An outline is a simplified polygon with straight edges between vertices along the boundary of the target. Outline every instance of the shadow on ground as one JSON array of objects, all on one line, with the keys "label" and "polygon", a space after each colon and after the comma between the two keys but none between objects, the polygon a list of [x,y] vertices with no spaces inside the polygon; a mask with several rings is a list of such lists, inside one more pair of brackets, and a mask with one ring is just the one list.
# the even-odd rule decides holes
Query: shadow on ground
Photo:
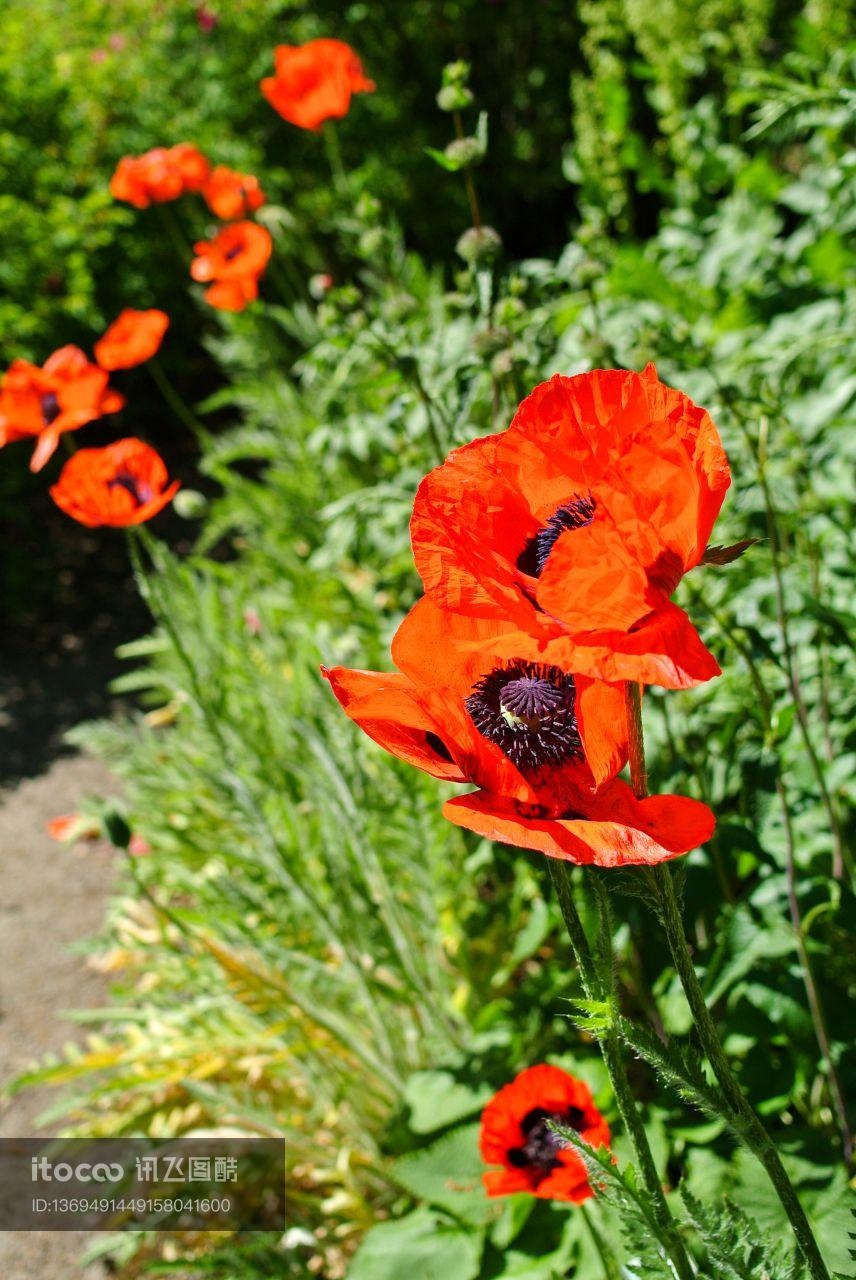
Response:
[{"label": "shadow on ground", "polygon": [[126,667],[115,656],[116,646],[147,633],[152,621],[133,583],[123,531],[112,529],[89,530],[73,522],[54,506],[43,477],[24,475],[26,456],[11,456],[12,448],[0,452],[0,741],[0,788],[42,773],[66,750],[61,739],[67,730],[82,721],[107,715],[117,707],[107,685]]}]

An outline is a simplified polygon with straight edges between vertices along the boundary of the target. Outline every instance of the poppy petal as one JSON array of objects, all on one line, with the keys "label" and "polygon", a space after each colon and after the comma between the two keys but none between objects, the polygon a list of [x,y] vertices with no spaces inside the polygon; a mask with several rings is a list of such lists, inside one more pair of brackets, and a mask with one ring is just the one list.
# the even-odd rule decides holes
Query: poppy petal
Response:
[{"label": "poppy petal", "polygon": [[592,818],[550,819],[523,816],[519,806],[482,791],[448,800],[442,810],[448,819],[491,840],[533,850],[580,865],[611,867],[634,865],[655,865],[697,847],[710,837],[716,823],[712,813],[703,803],[684,797],[657,796],[637,801],[627,785],[617,780],[598,799]]},{"label": "poppy petal", "polygon": [[330,669],[322,667],[322,673],[329,681],[336,697],[348,716],[374,741],[392,754],[438,778],[456,782],[468,781],[454,761],[444,739],[442,722],[436,722],[426,713],[411,682],[403,675],[351,670],[340,667]]}]

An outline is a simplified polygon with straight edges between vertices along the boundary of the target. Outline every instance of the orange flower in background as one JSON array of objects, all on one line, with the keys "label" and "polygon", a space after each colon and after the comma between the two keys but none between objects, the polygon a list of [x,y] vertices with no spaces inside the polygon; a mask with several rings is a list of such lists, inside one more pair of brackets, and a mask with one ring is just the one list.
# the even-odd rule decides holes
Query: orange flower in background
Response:
[{"label": "orange flower in background", "polygon": [[225,166],[217,166],[211,173],[202,190],[203,196],[212,212],[218,217],[226,221],[244,218],[263,205],[266,198],[255,176],[234,171]]},{"label": "orange flower in background", "polygon": [[49,489],[53,499],[66,514],[88,527],[108,526],[121,527],[142,523],[150,519],[170,502],[179,488],[178,481],[170,483],[164,462],[155,450],[137,438],[125,438],[105,447],[79,450],[65,463],[57,483]]},{"label": "orange flower in background", "polygon": [[148,360],[157,353],[170,322],[167,314],[157,309],[141,311],[126,308],[94,345],[94,353],[97,364],[102,368],[109,371],[134,367]]},{"label": "orange flower in background", "polygon": [[30,467],[35,473],[43,467],[55,451],[62,433],[78,429],[87,423],[104,415],[116,412],[124,406],[124,398],[108,386],[108,373],[89,361],[84,352],[75,346],[69,345],[52,354],[42,367],[20,360],[13,362],[0,384],[0,446],[20,439],[34,439],[36,443]]},{"label": "orange flower in background", "polygon": [[209,178],[211,167],[209,161],[194,145],[187,143],[179,143],[168,150],[167,154],[171,165],[181,178],[184,192],[200,192]]},{"label": "orange flower in background", "polygon": [[578,1153],[548,1126],[553,1122],[574,1130],[593,1148],[610,1147],[610,1131],[605,1119],[594,1103],[590,1089],[583,1081],[558,1068],[545,1064],[526,1069],[497,1093],[487,1105],[481,1117],[480,1150],[485,1163],[502,1165],[502,1170],[485,1172],[482,1178],[488,1195],[492,1197],[523,1192],[542,1198],[580,1203],[593,1196],[585,1165]]},{"label": "orange flower in background", "polygon": [[115,198],[129,203],[138,208],[147,208],[152,202],[161,203],[173,200],[185,193],[202,190],[210,172],[209,161],[192,144],[182,143],[170,148],[156,148],[138,157],[122,157],[108,187]]},{"label": "orange flower in background", "polygon": [[197,256],[191,266],[191,277],[198,282],[214,282],[204,295],[209,304],[221,309],[239,311],[258,296],[258,280],[266,267],[272,253],[272,241],[268,231],[253,222],[243,221],[224,226],[210,242],[199,242],[194,247]]},{"label": "orange flower in background", "polygon": [[670,599],[683,574],[699,564],[731,478],[727,460],[711,417],[682,393],[661,384],[651,364],[640,374],[618,370],[600,370],[570,378],[556,375],[524,399],[507,431],[461,447],[423,480],[416,497],[411,528],[414,558],[427,593],[442,607],[462,614],[511,621],[522,635],[510,637],[513,650],[596,678],[684,688],[721,673],[687,617]]},{"label": "orange flower in background", "polygon": [[628,733],[623,689],[547,664],[520,658],[495,659],[492,651],[508,642],[509,628],[492,620],[448,614],[423,598],[405,619],[393,640],[392,655],[401,675],[343,669],[322,669],[343,709],[373,740],[399,758],[445,781],[476,784],[477,791],[447,801],[442,812],[450,821],[493,839],[571,862],[607,866],[655,864],[691,850],[709,838],[716,822],[706,805],[687,797],[655,796],[640,800],[617,774],[626,761]]},{"label": "orange flower in background", "polygon": [[49,836],[60,843],[69,844],[84,840],[97,840],[101,834],[101,825],[97,819],[78,813],[64,815],[60,815],[48,821],[45,828]]},{"label": "orange flower in background", "polygon": [[352,93],[374,92],[376,84],[365,76],[360,60],[352,48],[340,40],[321,38],[299,46],[280,45],[274,50],[275,76],[261,80],[261,91],[269,103],[284,119],[304,129],[317,130],[326,120],[344,117],[349,110]]}]

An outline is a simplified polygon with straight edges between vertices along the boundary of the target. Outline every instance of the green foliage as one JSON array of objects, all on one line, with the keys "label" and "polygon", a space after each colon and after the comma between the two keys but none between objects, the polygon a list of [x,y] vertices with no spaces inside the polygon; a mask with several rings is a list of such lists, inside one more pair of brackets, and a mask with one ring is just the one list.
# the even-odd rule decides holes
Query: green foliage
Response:
[{"label": "green foliage", "polygon": [[[312,178],[316,139],[292,136],[288,167],[275,149],[284,135],[254,94],[273,42],[326,32],[327,6],[273,5],[229,6],[202,65],[184,6],[140,11],[123,0],[147,36],[134,53],[161,76],[142,108],[132,88],[139,61],[91,62],[85,45],[99,18],[86,4],[62,62],[63,14],[38,39],[46,75],[35,87],[21,79],[22,18],[11,21],[0,67],[12,118],[33,123],[1,139],[22,173],[7,213],[22,241],[7,263],[16,350],[73,320],[92,325],[116,290],[175,287],[157,224],[92,196],[120,153],[188,135],[223,160],[255,169],[267,156],[284,202],[268,212],[283,273],[263,308],[206,320],[202,337],[219,385],[207,382],[199,466],[208,498],[194,550],[179,557],[145,535],[129,541],[155,634],[124,649],[130,668],[115,687],[140,699],[137,714],[75,733],[125,780],[124,807],[102,818],[120,850],[141,835],[152,852],[125,856],[125,882],[95,955],[118,980],[115,1004],[87,1015],[89,1042],[28,1076],[76,1089],[53,1113],[78,1133],[176,1132],[225,1123],[288,1138],[291,1244],[217,1248],[199,1259],[200,1274],[467,1277],[670,1275],[667,1241],[633,1170],[593,1037],[609,1026],[622,1037],[661,1178],[703,1275],[795,1280],[780,1208],[754,1162],[736,1148],[733,1118],[711,1079],[651,910],[650,886],[631,873],[608,877],[615,935],[597,940],[603,964],[615,965],[620,1001],[583,999],[539,858],[477,840],[441,818],[446,787],[383,755],[341,715],[319,673],[319,665],[387,666],[389,636],[418,593],[406,528],[417,482],[450,448],[505,425],[530,387],[552,372],[647,363],[712,411],[731,457],[734,485],[715,538],[726,547],[753,541],[740,558],[713,557],[684,581],[678,596],[723,664],[723,677],[695,691],[646,696],[648,762],[654,789],[702,797],[719,815],[709,848],[685,860],[684,909],[704,989],[746,1093],[785,1154],[832,1267],[847,1266],[850,1191],[843,1168],[840,1099],[856,1092],[852,1035],[856,701],[853,693],[856,297],[852,47],[827,56],[844,9],[721,2],[669,5],[658,23],[646,4],[511,5],[497,19],[496,52],[471,61],[475,98],[491,112],[491,151],[479,173],[491,219],[513,246],[502,212],[526,183],[568,136],[561,105],[573,70],[574,140],[566,165],[584,204],[584,224],[564,251],[443,274],[467,217],[461,180],[436,171],[423,148],[444,138],[432,99],[440,64],[476,42],[477,4],[456,3],[413,55],[432,75],[409,85],[396,57],[432,9],[420,0],[394,25],[384,6],[348,5],[342,26],[385,88],[342,126],[346,156],[361,155],[338,188]],[[486,1100],[521,1068],[550,1056],[589,1081],[615,1132],[618,1163],[580,1148],[598,1193],[583,1209],[517,1199],[493,1205],[482,1190],[476,1119]],[[46,271],[63,232],[74,288],[26,308],[25,274]],[[566,51],[526,60],[549,26],[581,37],[587,69]],[[333,265],[335,282],[319,299],[289,274]],[[586,871],[574,879],[589,937],[596,936]],[[51,130],[75,146],[35,164]],[[59,191],[77,173],[74,235]],[[431,238],[427,256],[406,245],[396,220],[403,212],[410,239]],[[508,77],[492,83],[493,58],[507,57]],[[513,123],[491,106],[505,93]]]}]

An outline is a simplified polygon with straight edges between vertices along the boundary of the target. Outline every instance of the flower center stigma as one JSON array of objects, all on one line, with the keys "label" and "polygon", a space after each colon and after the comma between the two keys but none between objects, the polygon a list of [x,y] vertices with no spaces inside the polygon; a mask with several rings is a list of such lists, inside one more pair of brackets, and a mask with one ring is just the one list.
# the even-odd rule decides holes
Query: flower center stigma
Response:
[{"label": "flower center stigma", "polygon": [[107,488],[112,489],[118,487],[123,488],[132,498],[138,507],[151,500],[153,496],[151,487],[127,472],[119,472],[109,481]]},{"label": "flower center stigma", "polygon": [[45,426],[50,426],[62,412],[56,394],[52,392],[47,392],[40,397],[40,406],[42,418]]},{"label": "flower center stigma", "polygon": [[572,1106],[561,1112],[550,1112],[543,1108],[537,1107],[529,1111],[519,1123],[525,1140],[522,1145],[508,1150],[507,1158],[514,1167],[530,1169],[543,1178],[562,1164],[556,1153],[572,1145],[549,1127],[550,1122],[580,1131],[585,1121],[584,1111]]},{"label": "flower center stigma", "polygon": [[526,662],[515,662],[494,670],[480,679],[464,703],[478,733],[497,745],[517,768],[535,770],[546,764],[556,765],[582,759],[584,755],[575,714],[576,691],[573,677],[555,667]]}]

